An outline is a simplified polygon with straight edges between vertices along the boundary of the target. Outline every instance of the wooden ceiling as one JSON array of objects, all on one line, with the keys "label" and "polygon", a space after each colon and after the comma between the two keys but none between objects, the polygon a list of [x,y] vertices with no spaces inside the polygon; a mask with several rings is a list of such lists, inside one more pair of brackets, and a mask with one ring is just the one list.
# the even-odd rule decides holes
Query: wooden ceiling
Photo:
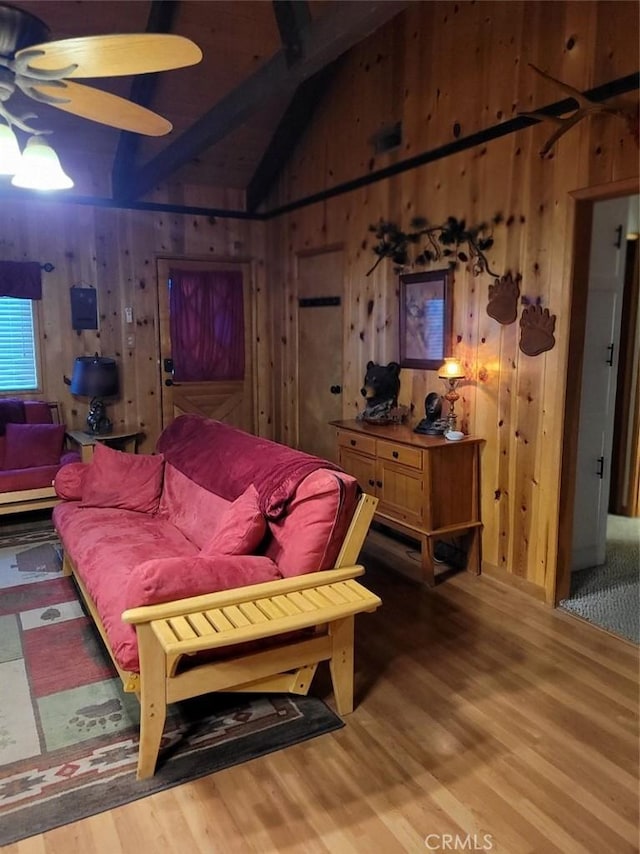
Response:
[{"label": "wooden ceiling", "polygon": [[137,102],[169,119],[174,130],[165,137],[146,137],[130,134],[36,103],[17,93],[8,105],[38,114],[38,126],[52,130],[51,140],[65,162],[88,171],[97,169],[91,188],[124,200],[142,199],[164,182],[245,189],[254,208],[260,201],[321,94],[331,65],[345,52],[403,9],[405,2],[357,0],[274,0],[154,0],[119,0],[20,0],[12,4],[42,19],[49,27],[51,40],[103,34],[154,31],[175,33],[192,39],[204,51],[201,64],[158,74],[81,81]]}]

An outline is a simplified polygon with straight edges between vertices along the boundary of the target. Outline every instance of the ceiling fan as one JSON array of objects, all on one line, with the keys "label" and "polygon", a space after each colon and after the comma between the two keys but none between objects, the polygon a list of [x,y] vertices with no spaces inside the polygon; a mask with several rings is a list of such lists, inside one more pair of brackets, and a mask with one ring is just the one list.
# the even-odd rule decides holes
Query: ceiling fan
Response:
[{"label": "ceiling fan", "polygon": [[28,133],[41,133],[27,123],[36,115],[13,116],[5,105],[17,90],[34,100],[73,114],[123,130],[159,137],[171,131],[173,125],[163,117],[126,99],[93,87],[72,82],[70,78],[94,78],[129,75],[170,70],[196,64],[202,59],[202,51],[193,41],[179,35],[152,33],[103,35],[88,36],[48,42],[50,29],[40,18],[11,5],[0,2],[0,118]]}]

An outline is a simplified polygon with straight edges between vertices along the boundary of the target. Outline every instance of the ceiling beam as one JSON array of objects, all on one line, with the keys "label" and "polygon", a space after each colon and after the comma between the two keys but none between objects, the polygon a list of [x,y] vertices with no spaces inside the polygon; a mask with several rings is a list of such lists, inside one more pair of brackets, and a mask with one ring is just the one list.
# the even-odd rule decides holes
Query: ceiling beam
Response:
[{"label": "ceiling beam", "polygon": [[333,10],[310,23],[301,33],[303,57],[290,68],[287,64],[286,51],[282,49],[235,89],[223,98],[181,135],[139,170],[126,189],[127,198],[138,198],[146,194],[182,166],[219,141],[245,122],[252,113],[261,108],[275,96],[292,96],[300,83],[315,74],[406,8],[408,0],[374,0],[374,2],[337,3]]},{"label": "ceiling beam", "polygon": [[338,59],[312,77],[304,81],[296,91],[246,189],[246,207],[249,212],[254,212],[264,200],[281,170],[289,158],[327,90],[336,70]]},{"label": "ceiling beam", "polygon": [[[484,145],[492,140],[527,128],[539,122],[536,118],[520,116],[485,129],[397,163],[389,167],[371,172],[359,177],[261,213],[252,213],[245,210],[232,210],[136,201],[118,201],[111,198],[68,195],[67,191],[53,191],[44,198],[42,192],[12,188],[4,190],[0,187],[0,202],[15,203],[28,201],[50,210],[52,205],[85,205],[95,207],[198,215],[256,221],[265,221],[282,215],[288,212],[312,205],[378,182],[479,145]],[[583,93],[589,100],[599,102],[640,89],[640,70],[624,77],[613,80]],[[576,101],[571,97],[548,105],[536,111],[551,116],[560,116],[576,107]]]},{"label": "ceiling beam", "polygon": [[[112,193],[115,199],[121,197],[133,174],[140,140],[139,134],[125,131],[120,133],[112,169]],[[152,0],[150,7],[146,28],[146,33],[170,33],[179,3],[178,0]],[[133,80],[129,96],[130,100],[143,107],[149,107],[152,102],[158,80],[158,73],[149,73],[136,76]]]},{"label": "ceiling beam", "polygon": [[272,4],[288,66],[290,67],[302,58],[303,50],[302,33],[309,28],[311,18],[308,3],[304,0],[273,0]]}]

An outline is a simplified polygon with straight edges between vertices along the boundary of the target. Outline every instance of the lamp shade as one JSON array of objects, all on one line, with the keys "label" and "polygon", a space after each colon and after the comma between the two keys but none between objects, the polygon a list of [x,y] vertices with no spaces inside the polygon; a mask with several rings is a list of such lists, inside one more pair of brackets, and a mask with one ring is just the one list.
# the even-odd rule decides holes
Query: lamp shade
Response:
[{"label": "lamp shade", "polygon": [[445,358],[444,363],[439,370],[438,375],[440,378],[447,379],[463,379],[465,376],[465,372],[459,360],[454,357]]},{"label": "lamp shade", "polygon": [[31,136],[28,140],[21,159],[20,165],[11,182],[15,186],[28,189],[41,190],[59,190],[73,188],[73,181],[63,170],[57,154],[49,144],[40,136]]},{"label": "lamp shade", "polygon": [[118,394],[119,388],[117,366],[114,359],[106,357],[100,357],[96,354],[95,356],[85,356],[76,358],[70,386],[71,394],[95,398],[110,397]]},{"label": "lamp shade", "polygon": [[12,128],[4,124],[0,124],[0,175],[13,175],[17,172],[21,162],[21,154],[17,139]]}]

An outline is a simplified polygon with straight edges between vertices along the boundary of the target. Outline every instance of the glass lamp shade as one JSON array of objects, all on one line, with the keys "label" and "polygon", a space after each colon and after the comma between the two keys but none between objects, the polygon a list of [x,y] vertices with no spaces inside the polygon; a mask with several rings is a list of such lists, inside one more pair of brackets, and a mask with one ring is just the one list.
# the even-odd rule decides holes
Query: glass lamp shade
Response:
[{"label": "glass lamp shade", "polygon": [[17,139],[12,128],[4,124],[0,124],[0,175],[15,175],[19,168],[21,163],[21,154]]},{"label": "glass lamp shade", "polygon": [[31,136],[28,140],[21,159],[19,167],[11,183],[15,186],[28,189],[41,190],[59,190],[73,188],[73,181],[62,169],[58,156],[51,146],[40,136]]},{"label": "glass lamp shade", "polygon": [[117,366],[114,359],[105,357],[87,356],[76,358],[70,386],[71,394],[95,398],[111,397],[118,394],[119,388]]},{"label": "glass lamp shade", "polygon": [[439,370],[438,374],[439,378],[451,380],[457,380],[465,378],[465,373],[459,360],[454,357],[445,358],[444,363]]}]

